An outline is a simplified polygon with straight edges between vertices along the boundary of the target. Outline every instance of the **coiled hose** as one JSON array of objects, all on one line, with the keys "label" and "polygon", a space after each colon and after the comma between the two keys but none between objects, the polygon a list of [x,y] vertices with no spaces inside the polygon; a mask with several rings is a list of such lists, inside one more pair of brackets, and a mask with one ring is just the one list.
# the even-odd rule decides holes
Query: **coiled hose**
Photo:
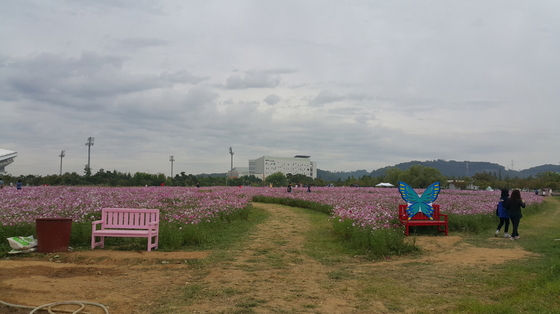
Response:
[{"label": "coiled hose", "polygon": [[[33,310],[28,314],[33,314],[41,310],[46,311],[50,314],[55,314],[55,312],[70,313],[74,314],[83,313],[88,313],[83,311],[86,305],[96,306],[104,310],[105,314],[109,314],[108,309],[104,305],[97,303],[82,301],[70,301],[50,303],[35,307],[31,306],[18,305],[5,302],[0,300],[0,304],[7,305],[5,306],[11,307],[27,309]],[[54,307],[61,306],[64,305],[76,305],[80,307],[79,309],[72,311],[73,310],[54,309]]]}]

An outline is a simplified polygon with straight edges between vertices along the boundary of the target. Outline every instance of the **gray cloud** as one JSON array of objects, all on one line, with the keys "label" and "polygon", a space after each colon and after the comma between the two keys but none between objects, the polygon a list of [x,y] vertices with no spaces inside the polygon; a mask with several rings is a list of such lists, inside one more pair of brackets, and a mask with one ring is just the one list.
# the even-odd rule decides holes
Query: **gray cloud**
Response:
[{"label": "gray cloud", "polygon": [[271,105],[274,105],[278,103],[281,99],[278,95],[274,94],[273,94],[266,96],[264,100],[267,104]]},{"label": "gray cloud", "polygon": [[309,101],[309,105],[313,106],[317,106],[341,101],[347,98],[343,95],[340,95],[336,93],[330,91],[324,90],[319,93],[316,97]]},{"label": "gray cloud", "polygon": [[279,85],[281,80],[280,76],[272,76],[268,73],[264,72],[246,72],[243,76],[237,75],[232,75],[227,78],[225,87],[229,89],[235,89],[258,88],[273,88]]},{"label": "gray cloud", "polygon": [[[372,2],[352,1],[319,7],[306,2],[248,4],[244,3],[164,1],[126,1],[68,2],[7,2],[0,13],[2,52],[0,59],[0,147],[21,153],[7,170],[15,174],[57,174],[60,149],[66,149],[65,170],[83,172],[86,137],[95,136],[93,168],[167,173],[169,155],[176,156],[176,172],[198,173],[225,172],[229,167],[228,146],[236,149],[236,165],[246,166],[248,159],[268,155],[310,154],[322,169],[337,171],[363,169],[371,170],[404,161],[428,159],[479,160],[508,164],[513,160],[519,169],[558,161],[560,146],[556,142],[560,75],[560,35],[559,6],[545,1],[511,3],[476,0],[465,2]],[[509,143],[521,143],[522,151]]]},{"label": "gray cloud", "polygon": [[226,81],[225,88],[228,89],[236,89],[259,88],[273,88],[278,87],[282,79],[279,74],[293,73],[293,70],[283,69],[279,69],[277,70],[263,70],[255,71],[257,70],[246,71],[242,76],[238,74],[234,74],[229,76]]},{"label": "gray cloud", "polygon": [[62,55],[42,54],[34,58],[17,60],[8,63],[3,67],[5,75],[0,74],[0,80],[5,82],[4,92],[0,96],[18,99],[28,98],[58,106],[81,108],[86,110],[99,107],[99,102],[105,102],[110,98],[162,88],[170,88],[175,84],[197,84],[208,78],[196,76],[184,70],[172,72],[164,72],[158,75],[144,74],[133,74],[123,68],[126,58],[117,56],[103,56],[89,52],[83,54],[78,58],[67,57]]},{"label": "gray cloud", "polygon": [[135,37],[137,38],[126,38],[118,40],[117,41],[119,48],[124,49],[132,49],[132,50],[152,47],[165,46],[170,44],[169,41],[157,38],[141,38]]}]

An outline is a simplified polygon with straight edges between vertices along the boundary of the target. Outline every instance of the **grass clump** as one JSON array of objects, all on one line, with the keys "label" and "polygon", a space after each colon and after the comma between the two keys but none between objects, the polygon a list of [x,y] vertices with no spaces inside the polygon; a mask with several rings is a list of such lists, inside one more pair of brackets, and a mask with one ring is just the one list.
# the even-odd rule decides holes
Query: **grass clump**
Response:
[{"label": "grass clump", "polygon": [[369,258],[374,259],[381,258],[393,255],[401,255],[419,251],[420,250],[412,241],[405,241],[405,237],[401,229],[392,228],[388,229],[375,229],[358,227],[354,225],[354,221],[347,219],[333,219],[333,230],[338,236],[344,239],[348,246],[356,250],[358,254],[367,256]]},{"label": "grass clump", "polygon": [[[268,214],[261,211],[254,211],[253,207],[249,205],[228,215],[224,215],[198,224],[189,224],[174,222],[161,221],[159,227],[159,251],[167,251],[197,249],[218,249],[230,246],[255,225],[264,220]],[[86,222],[72,222],[69,246],[75,251],[91,249],[91,232],[92,228],[91,221]],[[147,238],[131,238],[105,237],[105,248],[127,251],[145,250],[147,245]],[[20,224],[9,226],[1,226],[0,235],[3,239],[16,236],[33,236],[37,239],[36,224]],[[0,246],[0,257],[6,257],[11,249],[7,241],[1,241]]]},{"label": "grass clump", "polygon": [[[413,242],[405,241],[405,237],[401,228],[379,229],[364,228],[356,226],[353,220],[347,219],[334,218],[329,228],[336,238],[336,240],[341,242],[343,246],[346,246],[346,250],[351,251],[356,255],[362,255],[372,259],[381,258],[392,255],[400,255],[419,251],[419,248]],[[262,196],[255,196],[252,200],[256,202],[271,203],[307,209],[324,214],[332,215],[332,206],[309,201],[287,198],[282,198]],[[327,220],[323,214],[322,219]]]},{"label": "grass clump", "polygon": [[[479,214],[465,215],[449,213],[449,232],[458,232],[476,234],[486,233],[488,230],[496,227],[499,221],[498,217],[493,214]],[[536,215],[542,213],[545,207],[542,203],[529,206],[523,210],[523,215],[528,217],[529,216]]]},{"label": "grass clump", "polygon": [[254,196],[253,199],[254,202],[277,204],[293,207],[296,207],[308,209],[322,213],[327,214],[331,214],[333,207],[330,205],[323,204],[315,202],[298,199],[288,198],[283,198],[264,196]]},{"label": "grass clump", "polygon": [[[556,198],[548,198],[544,204],[537,206],[532,206],[525,209],[519,226],[520,240],[510,242],[512,246],[519,246],[523,249],[536,254],[532,257],[505,263],[494,268],[492,273],[485,276],[469,276],[465,278],[465,282],[476,286],[489,296],[492,302],[482,301],[467,295],[461,297],[453,308],[448,313],[557,313],[560,306],[560,299],[558,295],[560,288],[560,246],[558,226],[560,222],[560,200]],[[496,228],[493,226],[486,232],[490,233]],[[487,234],[478,236],[488,238]]]}]

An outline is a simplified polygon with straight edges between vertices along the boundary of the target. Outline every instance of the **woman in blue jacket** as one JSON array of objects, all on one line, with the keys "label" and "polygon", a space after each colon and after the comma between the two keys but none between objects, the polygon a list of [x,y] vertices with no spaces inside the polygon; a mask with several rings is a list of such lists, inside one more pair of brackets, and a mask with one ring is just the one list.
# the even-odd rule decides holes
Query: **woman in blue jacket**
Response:
[{"label": "woman in blue jacket", "polygon": [[497,206],[497,214],[500,219],[499,226],[498,224],[497,229],[494,236],[498,237],[501,227],[505,225],[504,230],[504,238],[508,238],[512,237],[508,234],[510,219],[510,217],[506,209],[506,204],[508,203],[509,197],[509,190],[507,189],[502,189],[501,192],[501,196]]}]

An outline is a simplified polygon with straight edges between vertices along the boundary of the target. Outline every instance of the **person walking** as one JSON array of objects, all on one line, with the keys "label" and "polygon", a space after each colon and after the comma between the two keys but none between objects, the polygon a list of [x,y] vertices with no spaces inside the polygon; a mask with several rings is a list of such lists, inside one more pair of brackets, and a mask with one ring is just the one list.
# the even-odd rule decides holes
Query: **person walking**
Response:
[{"label": "person walking", "polygon": [[499,237],[500,230],[504,225],[504,237],[509,238],[511,237],[508,233],[510,221],[510,217],[506,209],[506,205],[509,199],[509,189],[501,189],[501,196],[499,201],[497,205],[497,216],[499,217],[500,221],[498,225],[495,233],[495,237]]},{"label": "person walking", "polygon": [[514,240],[518,240],[519,238],[518,228],[522,214],[521,208],[525,208],[526,206],[525,202],[522,200],[521,195],[519,190],[512,190],[511,196],[506,205],[506,208],[513,226],[512,234],[510,239]]}]

